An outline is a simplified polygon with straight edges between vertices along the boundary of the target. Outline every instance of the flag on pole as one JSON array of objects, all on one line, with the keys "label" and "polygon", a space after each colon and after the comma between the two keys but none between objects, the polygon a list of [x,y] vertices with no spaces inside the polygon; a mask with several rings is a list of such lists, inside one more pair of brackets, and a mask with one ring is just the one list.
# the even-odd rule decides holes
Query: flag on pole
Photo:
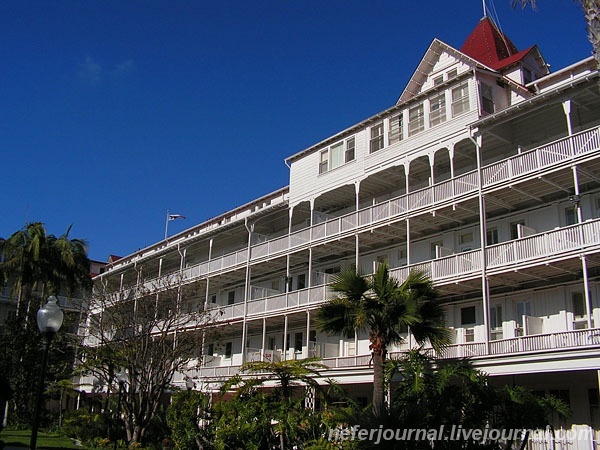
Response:
[{"label": "flag on pole", "polygon": [[186,219],[186,217],[182,215],[178,214],[169,214],[168,216],[168,220],[170,221],[178,219]]}]

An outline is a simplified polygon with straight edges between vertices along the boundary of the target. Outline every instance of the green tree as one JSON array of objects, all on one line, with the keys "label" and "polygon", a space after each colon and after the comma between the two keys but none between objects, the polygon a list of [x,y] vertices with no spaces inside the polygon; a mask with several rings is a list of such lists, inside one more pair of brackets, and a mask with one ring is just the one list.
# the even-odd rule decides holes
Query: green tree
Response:
[{"label": "green tree", "polygon": [[[71,227],[62,235],[58,237],[47,233],[43,224],[39,222],[29,223],[6,239],[0,238],[0,251],[3,255],[3,260],[0,264],[0,286],[7,286],[11,288],[11,295],[16,301],[17,308],[15,318],[0,325],[0,371],[7,376],[14,394],[11,411],[9,418],[13,423],[30,423],[30,411],[32,396],[39,371],[40,336],[35,325],[35,314],[48,295],[70,295],[81,294],[91,286],[90,267],[85,241],[70,238]],[[76,329],[79,318],[67,314],[63,327],[52,344],[50,350],[48,377],[50,381],[67,378],[73,362],[73,347],[67,338],[68,332]]]},{"label": "green tree", "polygon": [[167,421],[168,425],[171,430],[171,438],[177,450],[201,450],[205,448],[211,448],[213,430],[210,424],[210,408],[208,396],[198,391],[178,391],[173,395],[172,400],[167,410]]},{"label": "green tree", "polygon": [[32,307],[31,302],[35,294],[38,294],[38,307],[49,294],[65,294],[70,295],[79,289],[87,290],[91,287],[90,262],[87,256],[86,244],[84,240],[69,237],[71,226],[60,238],[47,233],[43,223],[39,222],[27,223],[24,228],[14,233],[7,239],[0,238],[0,251],[3,255],[3,260],[0,264],[0,284],[4,286],[11,285],[12,295],[17,299],[17,315],[20,316]]},{"label": "green tree", "polygon": [[[593,49],[593,53],[597,66],[600,67],[600,0],[577,0],[576,3],[578,3],[583,10],[587,26],[587,35]],[[520,5],[524,8],[529,5],[535,9],[536,5],[536,0],[511,0],[513,7]]]},{"label": "green tree", "polygon": [[208,327],[215,319],[196,302],[193,307],[191,302],[198,298],[197,287],[183,285],[182,280],[177,277],[164,277],[153,282],[141,283],[120,292],[116,286],[100,283],[96,285],[90,299],[83,341],[80,345],[78,355],[78,370],[81,374],[91,376],[116,397],[119,392],[119,384],[115,382],[115,372],[125,370],[128,376],[121,396],[122,416],[129,443],[143,443],[147,431],[158,412],[165,392],[169,388],[175,373],[183,373],[196,367],[203,333],[209,333]]},{"label": "green tree", "polygon": [[368,331],[373,364],[373,397],[372,412],[377,419],[384,412],[384,366],[389,346],[403,341],[403,335],[409,328],[417,343],[430,342],[435,349],[439,350],[450,341],[449,329],[444,328],[443,311],[440,305],[438,293],[430,279],[420,272],[410,272],[406,280],[401,283],[390,276],[388,266],[382,263],[373,275],[364,276],[357,273],[351,268],[346,269],[335,277],[330,287],[339,296],[330,300],[318,309],[316,321],[320,330],[332,334],[343,334],[348,337],[359,331]]}]

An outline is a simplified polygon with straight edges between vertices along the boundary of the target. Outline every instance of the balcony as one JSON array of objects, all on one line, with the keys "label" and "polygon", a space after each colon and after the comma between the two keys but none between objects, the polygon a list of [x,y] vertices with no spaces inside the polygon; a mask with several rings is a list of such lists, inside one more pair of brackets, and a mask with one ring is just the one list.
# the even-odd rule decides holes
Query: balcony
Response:
[{"label": "balcony", "polygon": [[[242,268],[247,264],[305,248],[312,245],[347,236],[353,233],[405,218],[432,208],[455,202],[478,193],[479,184],[477,171],[472,171],[456,177],[357,211],[333,218],[307,228],[253,245],[250,250],[250,258],[247,247],[183,269],[183,278],[190,283],[202,277],[215,275],[223,271]],[[499,161],[482,168],[482,190],[495,189],[504,184],[511,183],[530,176],[539,176],[543,171],[560,169],[600,151],[600,128],[596,127]]]},{"label": "balcony", "polygon": [[[600,347],[600,328],[582,330],[566,331],[518,337],[493,341],[488,344],[484,342],[463,343],[450,345],[439,355],[433,355],[433,350],[429,350],[433,356],[443,359],[463,358],[482,359],[490,357],[531,354],[546,352],[568,350],[579,350]],[[334,370],[350,368],[366,368],[372,365],[371,354],[341,357],[327,357],[320,361],[330,370]],[[239,373],[240,366],[223,366],[221,367],[205,367],[190,372],[191,375],[211,379],[217,379],[230,376]],[[399,351],[389,353],[389,358],[400,358],[407,352]],[[253,349],[254,354],[260,354],[260,350]],[[273,351],[264,349],[264,353]]]}]

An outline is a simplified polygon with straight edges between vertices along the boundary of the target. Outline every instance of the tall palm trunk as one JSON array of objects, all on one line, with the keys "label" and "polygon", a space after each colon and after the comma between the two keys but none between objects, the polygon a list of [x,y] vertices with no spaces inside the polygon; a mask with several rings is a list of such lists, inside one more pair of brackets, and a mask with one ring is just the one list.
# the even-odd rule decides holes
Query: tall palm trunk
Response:
[{"label": "tall palm trunk", "polygon": [[372,337],[371,342],[371,346],[373,362],[373,394],[372,411],[375,418],[380,418],[384,410],[384,365],[385,347],[380,337]]}]

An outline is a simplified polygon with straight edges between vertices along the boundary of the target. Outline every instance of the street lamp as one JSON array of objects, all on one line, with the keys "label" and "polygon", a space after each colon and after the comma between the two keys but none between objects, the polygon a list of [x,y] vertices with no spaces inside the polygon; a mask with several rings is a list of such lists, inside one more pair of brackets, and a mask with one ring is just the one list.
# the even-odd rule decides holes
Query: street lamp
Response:
[{"label": "street lamp", "polygon": [[45,305],[38,310],[37,315],[37,324],[42,337],[42,347],[43,351],[42,360],[42,364],[39,381],[35,408],[32,426],[32,431],[30,441],[30,450],[36,450],[37,438],[44,386],[44,380],[47,367],[49,346],[52,339],[62,326],[64,315],[62,311],[57,304],[57,298],[54,296],[50,296]]},{"label": "street lamp", "polygon": [[195,384],[193,380],[193,379],[188,377],[185,382],[186,388],[188,392],[192,390],[193,389]]},{"label": "street lamp", "polygon": [[[116,377],[119,387],[118,395],[117,414],[117,421],[119,421],[121,414],[120,410],[122,397],[122,392],[123,394],[125,384],[128,382],[128,373],[124,370],[120,370],[122,371],[117,372]],[[114,448],[116,450],[118,441],[118,433],[115,437]]]}]

